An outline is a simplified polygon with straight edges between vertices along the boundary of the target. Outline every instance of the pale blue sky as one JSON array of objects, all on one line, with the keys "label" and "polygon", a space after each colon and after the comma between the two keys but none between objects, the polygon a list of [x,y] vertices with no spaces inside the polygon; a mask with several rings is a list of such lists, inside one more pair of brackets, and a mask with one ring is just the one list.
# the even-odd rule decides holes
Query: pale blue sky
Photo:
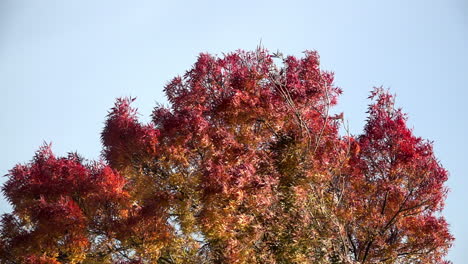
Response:
[{"label": "pale blue sky", "polygon": [[[177,74],[182,74],[191,66],[199,52],[221,53],[241,49],[252,50],[261,42],[270,50],[280,50],[286,54],[300,55],[306,49],[320,52],[323,69],[335,71],[337,85],[345,90],[337,111],[344,111],[354,134],[359,133],[364,123],[368,92],[374,87],[382,85],[397,94],[397,103],[410,115],[409,124],[414,128],[415,134],[435,141],[435,153],[452,175],[447,185],[451,188],[444,213],[457,240],[449,255],[452,262],[462,264],[468,262],[468,211],[466,207],[468,200],[467,154],[468,144],[467,92],[468,74],[468,2],[461,0],[419,1],[271,1],[156,1],[0,0],[0,89],[3,100],[0,106],[0,174],[4,174],[18,162],[28,162],[43,141],[52,142],[54,151],[60,155],[75,150],[90,159],[98,158],[100,151],[100,133],[107,112],[116,97],[135,95],[143,120],[147,120],[156,102],[166,102],[162,92],[163,85]],[[10,210],[5,201],[0,200],[1,213]]]}]

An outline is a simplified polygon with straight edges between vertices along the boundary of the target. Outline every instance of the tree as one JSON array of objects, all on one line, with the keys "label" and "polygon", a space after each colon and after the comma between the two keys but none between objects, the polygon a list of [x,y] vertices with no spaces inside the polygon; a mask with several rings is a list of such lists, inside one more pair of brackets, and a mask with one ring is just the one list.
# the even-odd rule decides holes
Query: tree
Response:
[{"label": "tree", "polygon": [[253,52],[236,51],[219,58],[202,53],[193,67],[182,77],[175,78],[164,88],[171,107],[156,106],[152,115],[152,122],[143,125],[137,118],[137,110],[131,107],[134,98],[119,98],[108,115],[102,135],[104,162],[90,162],[73,153],[65,157],[56,157],[48,144],[42,147],[29,164],[15,166],[8,174],[3,192],[13,207],[13,213],[3,215],[1,225],[0,254],[1,263],[441,263],[453,239],[444,218],[440,215],[447,190],[443,183],[447,180],[447,173],[434,156],[431,143],[413,135],[406,125],[406,115],[394,108],[393,97],[381,88],[375,88],[370,97],[369,116],[362,136],[340,135],[343,115],[330,115],[330,108],[335,105],[341,90],[333,84],[333,74],[320,70],[318,53],[306,52],[304,58],[286,57],[259,48]]}]

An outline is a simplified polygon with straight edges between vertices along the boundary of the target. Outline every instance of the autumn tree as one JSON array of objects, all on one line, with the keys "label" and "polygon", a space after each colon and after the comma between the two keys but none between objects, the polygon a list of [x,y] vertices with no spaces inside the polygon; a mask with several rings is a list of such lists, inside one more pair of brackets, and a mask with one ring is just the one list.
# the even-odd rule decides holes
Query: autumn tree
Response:
[{"label": "autumn tree", "polygon": [[131,106],[134,98],[120,98],[109,112],[102,135],[102,162],[87,161],[74,152],[65,157],[57,157],[52,153],[50,145],[42,146],[30,163],[18,165],[8,172],[3,191],[14,211],[2,217],[0,239],[0,263],[309,263],[441,263],[453,239],[441,214],[446,193],[447,172],[434,156],[431,142],[415,137],[406,124],[406,116],[394,106],[394,98],[381,88],[374,89],[370,97],[369,116],[363,134],[354,136],[339,134],[343,116],[330,114],[341,90],[333,84],[333,74],[319,69],[319,58],[316,52],[306,52],[303,58],[270,53],[262,48],[252,52],[239,51],[219,57],[202,53],[193,67],[182,76],[176,77],[166,85],[165,92],[170,103],[170,107],[156,106],[150,123],[144,124],[137,119],[137,110]]}]

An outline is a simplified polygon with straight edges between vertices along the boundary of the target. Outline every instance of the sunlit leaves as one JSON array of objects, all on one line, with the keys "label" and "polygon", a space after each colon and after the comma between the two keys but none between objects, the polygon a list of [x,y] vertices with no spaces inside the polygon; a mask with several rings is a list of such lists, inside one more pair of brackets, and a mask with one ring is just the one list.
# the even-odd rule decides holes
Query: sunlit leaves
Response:
[{"label": "sunlit leaves", "polygon": [[88,162],[76,154],[56,158],[48,145],[41,148],[30,163],[16,166],[10,171],[3,191],[14,209],[12,213],[4,215],[1,222],[0,263],[441,263],[453,239],[440,212],[447,192],[444,186],[448,174],[435,157],[431,143],[415,136],[406,125],[406,116],[394,106],[394,98],[381,88],[374,89],[370,97],[369,116],[362,136],[338,135],[344,114],[332,115],[330,108],[336,104],[341,90],[333,84],[333,74],[320,69],[319,57],[316,52],[306,52],[302,58],[272,54],[262,48],[252,52],[239,51],[218,57],[202,53],[192,68],[166,85],[165,90],[170,106],[155,106],[150,124],[139,122],[137,110],[131,106],[134,98],[120,98],[109,112],[102,135],[104,162]]}]

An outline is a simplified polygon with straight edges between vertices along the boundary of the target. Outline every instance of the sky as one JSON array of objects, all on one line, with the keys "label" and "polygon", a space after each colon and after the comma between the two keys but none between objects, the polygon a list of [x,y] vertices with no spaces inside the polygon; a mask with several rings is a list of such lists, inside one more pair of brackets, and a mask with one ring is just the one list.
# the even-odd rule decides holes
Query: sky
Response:
[{"label": "sky", "polygon": [[[304,50],[316,50],[320,53],[322,69],[335,72],[335,84],[345,90],[335,111],[344,113],[353,134],[360,134],[365,123],[369,92],[375,86],[383,86],[397,95],[396,104],[408,113],[410,126],[416,135],[434,141],[435,154],[451,175],[447,185],[450,189],[443,213],[456,240],[447,258],[458,264],[468,260],[468,211],[466,207],[468,200],[467,154],[468,144],[467,91],[468,71],[468,1],[462,0],[325,1],[253,1],[196,1],[40,0],[0,0],[0,148],[0,175],[5,175],[15,164],[28,162],[43,142],[52,142],[54,152],[60,156],[75,150],[88,159],[100,159],[100,135],[106,115],[117,97],[128,96],[138,97],[134,105],[139,108],[142,121],[148,121],[153,107],[158,103],[167,103],[162,88],[172,78],[183,73],[191,67],[200,51],[219,55],[239,49],[253,50],[260,44],[272,51],[279,50],[285,54],[300,56]],[[0,213],[12,210],[5,200],[0,199]]]}]

